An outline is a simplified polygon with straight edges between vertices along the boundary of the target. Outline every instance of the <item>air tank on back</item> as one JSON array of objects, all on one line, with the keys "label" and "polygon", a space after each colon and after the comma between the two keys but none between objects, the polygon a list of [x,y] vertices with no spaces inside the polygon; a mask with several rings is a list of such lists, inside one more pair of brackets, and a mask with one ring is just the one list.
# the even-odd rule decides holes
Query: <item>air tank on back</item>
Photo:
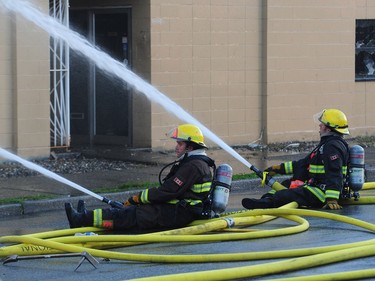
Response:
[{"label": "air tank on back", "polygon": [[230,189],[231,191],[231,187],[233,171],[231,166],[227,164],[222,164],[217,167],[214,177],[214,183],[213,200],[212,209],[216,216],[221,213],[224,212],[228,204]]},{"label": "air tank on back", "polygon": [[349,175],[349,187],[354,191],[358,191],[363,188],[362,187],[365,181],[365,156],[364,149],[359,145],[355,145],[351,147],[350,146]]}]

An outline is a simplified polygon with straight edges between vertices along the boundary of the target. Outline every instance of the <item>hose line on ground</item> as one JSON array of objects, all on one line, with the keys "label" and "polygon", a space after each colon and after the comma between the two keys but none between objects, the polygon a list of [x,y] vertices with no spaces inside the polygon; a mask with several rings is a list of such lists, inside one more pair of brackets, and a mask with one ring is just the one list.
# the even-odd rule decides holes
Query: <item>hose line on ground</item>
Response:
[{"label": "hose line on ground", "polygon": [[[228,223],[222,219],[228,218],[247,217],[249,225],[258,224],[266,222],[275,219],[275,216],[264,216],[266,215],[252,216],[248,215],[249,210],[241,210],[239,211],[231,212],[223,214],[222,217],[208,220],[201,220],[193,222],[190,226],[182,228],[146,234],[143,236],[148,236],[157,234],[162,235],[167,235],[171,236],[176,235],[195,235],[212,231],[216,231],[227,227]],[[0,256],[12,255],[16,254],[21,255],[32,255],[49,254],[60,253],[60,251],[53,249],[42,247],[33,247],[32,245],[24,244],[9,246],[0,249]],[[31,235],[32,237],[47,238],[54,238],[65,235],[71,235],[78,232],[94,232],[97,230],[103,231],[103,229],[93,228],[74,228],[76,229],[64,230],[60,230]],[[141,244],[141,242],[105,242],[98,244],[90,245],[91,242],[86,242],[80,246],[100,248],[108,248],[123,247]],[[280,208],[296,208],[298,205],[294,202],[292,202]],[[219,220],[219,224],[215,222]]]},{"label": "hose line on ground", "polygon": [[[304,219],[297,216],[290,215],[284,217],[300,224],[299,225],[280,229],[262,230],[251,232],[245,232],[201,235],[167,235],[163,234],[129,235],[110,235],[86,236],[60,237],[48,240],[48,242],[58,243],[51,246],[43,242],[44,240],[30,236],[8,236],[0,237],[0,242],[5,243],[16,242],[27,243],[35,245],[43,246],[39,249],[44,250],[43,254],[49,253],[50,249],[70,252],[67,247],[66,250],[63,245],[70,244],[74,244],[78,248],[77,244],[85,244],[98,242],[103,243],[107,242],[111,243],[142,242],[156,242],[160,243],[181,242],[185,243],[188,242],[210,242],[227,241],[251,239],[270,237],[293,234],[307,230],[309,226],[308,222]],[[32,253],[27,253],[27,246],[18,247],[17,245],[0,248],[0,256],[7,256],[11,254],[25,255],[36,254],[35,248],[32,248]],[[121,255],[117,257],[112,256],[111,258],[119,259],[138,260],[139,256],[141,261],[150,257],[149,261],[157,259],[151,255],[146,255],[146,258],[141,255],[133,255],[121,257]],[[210,231],[222,229],[226,226],[221,225],[225,220],[210,222]],[[242,217],[238,218],[233,218],[234,222],[240,225],[246,226],[246,221],[252,222],[251,218]],[[100,256],[99,252],[92,253],[89,248],[81,246],[80,250],[90,252],[91,254]],[[168,258],[168,261],[162,258],[162,262],[177,262],[172,258]],[[189,231],[202,228],[197,226],[192,226]],[[193,262],[191,259],[184,262]],[[211,225],[216,224],[216,229]]]},{"label": "hose line on ground", "polygon": [[[25,245],[37,245],[42,249],[60,252],[88,252],[94,256],[112,259],[153,262],[177,263],[239,261],[244,261],[260,259],[289,258],[293,257],[293,259],[257,265],[217,270],[161,276],[135,280],[228,280],[260,276],[305,268],[313,267],[336,262],[375,255],[375,249],[374,240],[365,241],[354,243],[314,248],[275,251],[225,254],[193,255],[157,255],[121,253],[95,249],[108,246],[123,245],[129,246],[153,242],[161,243],[168,242],[208,242],[260,238],[296,233],[307,230],[309,226],[308,221],[298,216],[311,216],[334,220],[360,227],[375,232],[375,225],[364,221],[324,211],[288,208],[283,207],[276,209],[248,210],[229,213],[219,218],[192,225],[184,228],[161,232],[138,235],[66,236],[81,231],[100,231],[100,229],[90,228],[72,229],[20,236],[8,236],[0,237],[0,243],[25,243],[0,248],[0,256],[15,254],[14,251]],[[281,217],[298,223],[298,225],[281,229],[262,230],[230,233],[208,234],[201,234],[225,229],[231,225],[229,218],[233,220],[235,226],[246,227],[276,218]],[[371,270],[355,271],[353,274],[362,274],[366,276],[375,277],[375,272]],[[22,250],[21,255],[30,254]],[[325,275],[321,278],[330,278]],[[85,247],[81,245],[88,245],[91,247]]]},{"label": "hose line on ground", "polygon": [[[358,244],[351,247],[343,244],[343,248],[322,253],[316,253],[297,258],[288,260],[257,265],[233,268],[181,274],[177,274],[158,277],[149,277],[145,279],[134,279],[137,280],[184,280],[190,279],[195,280],[229,280],[241,278],[246,278],[283,272],[287,271],[313,267],[361,257],[371,256],[375,254],[375,245],[368,243],[363,244]],[[146,255],[122,253],[112,252],[86,248],[73,245],[69,245],[53,241],[49,241],[29,236],[7,236],[0,238],[0,242],[15,242],[28,243],[41,246],[68,252],[79,252],[86,251],[95,256],[113,259],[122,259],[153,262],[179,262],[176,256]],[[356,219],[350,218],[343,216],[319,211],[296,209],[266,209],[264,210],[253,210],[248,212],[249,215],[276,215],[289,216],[297,214],[331,219],[347,223],[373,231],[375,230],[375,225]],[[97,237],[75,237],[79,239],[93,240]],[[165,235],[148,235],[162,237]],[[186,234],[181,236],[186,239]]]},{"label": "hose line on ground", "polygon": [[297,277],[271,279],[267,281],[323,281],[352,280],[365,279],[370,278],[375,276],[375,269],[367,269],[363,270],[359,270],[340,272],[330,273],[317,275],[305,276]]},{"label": "hose line on ground", "polygon": [[[268,275],[290,271],[315,267],[324,265],[358,258],[371,256],[375,255],[375,245],[365,246],[340,250],[331,252],[313,255],[305,257],[295,258],[282,261],[268,263],[248,266],[239,267],[224,269],[194,272],[191,273],[175,274],[161,276],[131,279],[131,280],[135,281],[148,280],[146,281],[161,280],[166,281],[171,280],[175,281],[186,280],[204,281],[215,280],[230,280]],[[372,272],[371,277],[375,277],[375,272]]]}]

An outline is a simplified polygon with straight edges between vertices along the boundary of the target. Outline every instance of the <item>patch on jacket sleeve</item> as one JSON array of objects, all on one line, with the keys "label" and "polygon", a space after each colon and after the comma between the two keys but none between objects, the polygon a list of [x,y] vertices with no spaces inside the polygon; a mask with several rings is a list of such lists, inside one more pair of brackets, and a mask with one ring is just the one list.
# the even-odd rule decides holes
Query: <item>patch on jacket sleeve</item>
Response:
[{"label": "patch on jacket sleeve", "polygon": [[179,186],[182,186],[183,184],[183,180],[182,182],[179,178],[175,177],[173,181]]},{"label": "patch on jacket sleeve", "polygon": [[336,153],[335,155],[331,155],[330,158],[332,161],[333,161],[339,158],[339,157]]}]

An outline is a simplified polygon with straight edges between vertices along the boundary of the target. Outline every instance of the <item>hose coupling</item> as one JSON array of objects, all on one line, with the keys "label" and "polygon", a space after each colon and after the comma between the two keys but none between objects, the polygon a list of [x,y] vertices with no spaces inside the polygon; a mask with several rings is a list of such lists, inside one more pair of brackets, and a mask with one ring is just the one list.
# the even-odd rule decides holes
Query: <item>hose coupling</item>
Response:
[{"label": "hose coupling", "polygon": [[224,219],[227,223],[227,226],[228,228],[232,228],[235,224],[235,222],[233,218],[223,218],[223,221]]}]

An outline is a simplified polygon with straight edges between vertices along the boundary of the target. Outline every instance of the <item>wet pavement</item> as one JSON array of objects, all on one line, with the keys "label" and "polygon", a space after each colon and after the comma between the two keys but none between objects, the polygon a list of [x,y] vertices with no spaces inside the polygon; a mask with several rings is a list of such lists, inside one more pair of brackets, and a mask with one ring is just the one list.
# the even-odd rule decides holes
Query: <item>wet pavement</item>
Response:
[{"label": "wet pavement", "polygon": [[[352,258],[338,262],[326,264],[323,257],[315,256],[307,263],[299,263],[298,258],[289,255],[283,259],[266,258],[245,261],[199,262],[190,262],[186,263],[176,262],[169,263],[163,262],[138,261],[96,258],[99,263],[94,267],[87,260],[83,261],[77,270],[82,257],[49,258],[22,260],[0,265],[0,281],[23,281],[29,280],[48,281],[53,280],[57,281],[68,280],[73,281],[88,280],[92,281],[111,280],[131,280],[135,278],[144,278],[160,276],[160,280],[167,280],[164,276],[180,273],[184,275],[184,279],[173,279],[178,280],[268,280],[272,278],[280,278],[284,280],[288,278],[321,274],[340,273],[353,270],[370,269],[375,262],[375,255],[371,254],[367,257]],[[208,255],[260,253],[271,251],[291,250],[329,246],[337,246],[343,244],[366,241],[374,238],[374,232],[356,225],[331,219],[311,216],[302,216],[309,224],[307,231],[302,231],[290,234],[281,234],[285,229],[299,224],[287,219],[281,218],[250,226],[249,230],[277,230],[278,234],[258,239],[248,239],[191,243],[151,243],[129,247],[118,247],[109,251],[124,253],[151,255],[183,256],[192,255]],[[68,228],[64,212],[60,210],[46,213],[38,213],[0,219],[0,232],[4,235],[21,235]],[[327,214],[341,215],[353,219],[360,219],[374,226],[375,220],[373,214],[375,210],[375,205],[347,205],[340,211],[326,211]],[[204,272],[227,269],[234,273],[242,274],[246,271],[249,275],[257,272],[256,268],[252,269],[245,269],[251,266],[261,267],[261,273],[250,278],[238,277],[238,279],[233,277],[225,279],[225,275],[219,272],[214,279],[207,277]],[[241,210],[240,202],[243,197],[256,194],[250,193],[246,190],[237,190],[231,193],[230,200],[227,211]],[[267,271],[278,268],[274,262],[281,262],[287,260],[288,265],[300,265],[295,269],[281,272],[270,275]],[[27,246],[23,248],[27,256],[44,247]],[[188,276],[194,272],[199,272],[200,278]],[[222,233],[215,231],[211,236]],[[337,257],[345,257],[338,252]],[[361,250],[352,250],[360,254]],[[354,280],[363,280],[358,277]]]}]

